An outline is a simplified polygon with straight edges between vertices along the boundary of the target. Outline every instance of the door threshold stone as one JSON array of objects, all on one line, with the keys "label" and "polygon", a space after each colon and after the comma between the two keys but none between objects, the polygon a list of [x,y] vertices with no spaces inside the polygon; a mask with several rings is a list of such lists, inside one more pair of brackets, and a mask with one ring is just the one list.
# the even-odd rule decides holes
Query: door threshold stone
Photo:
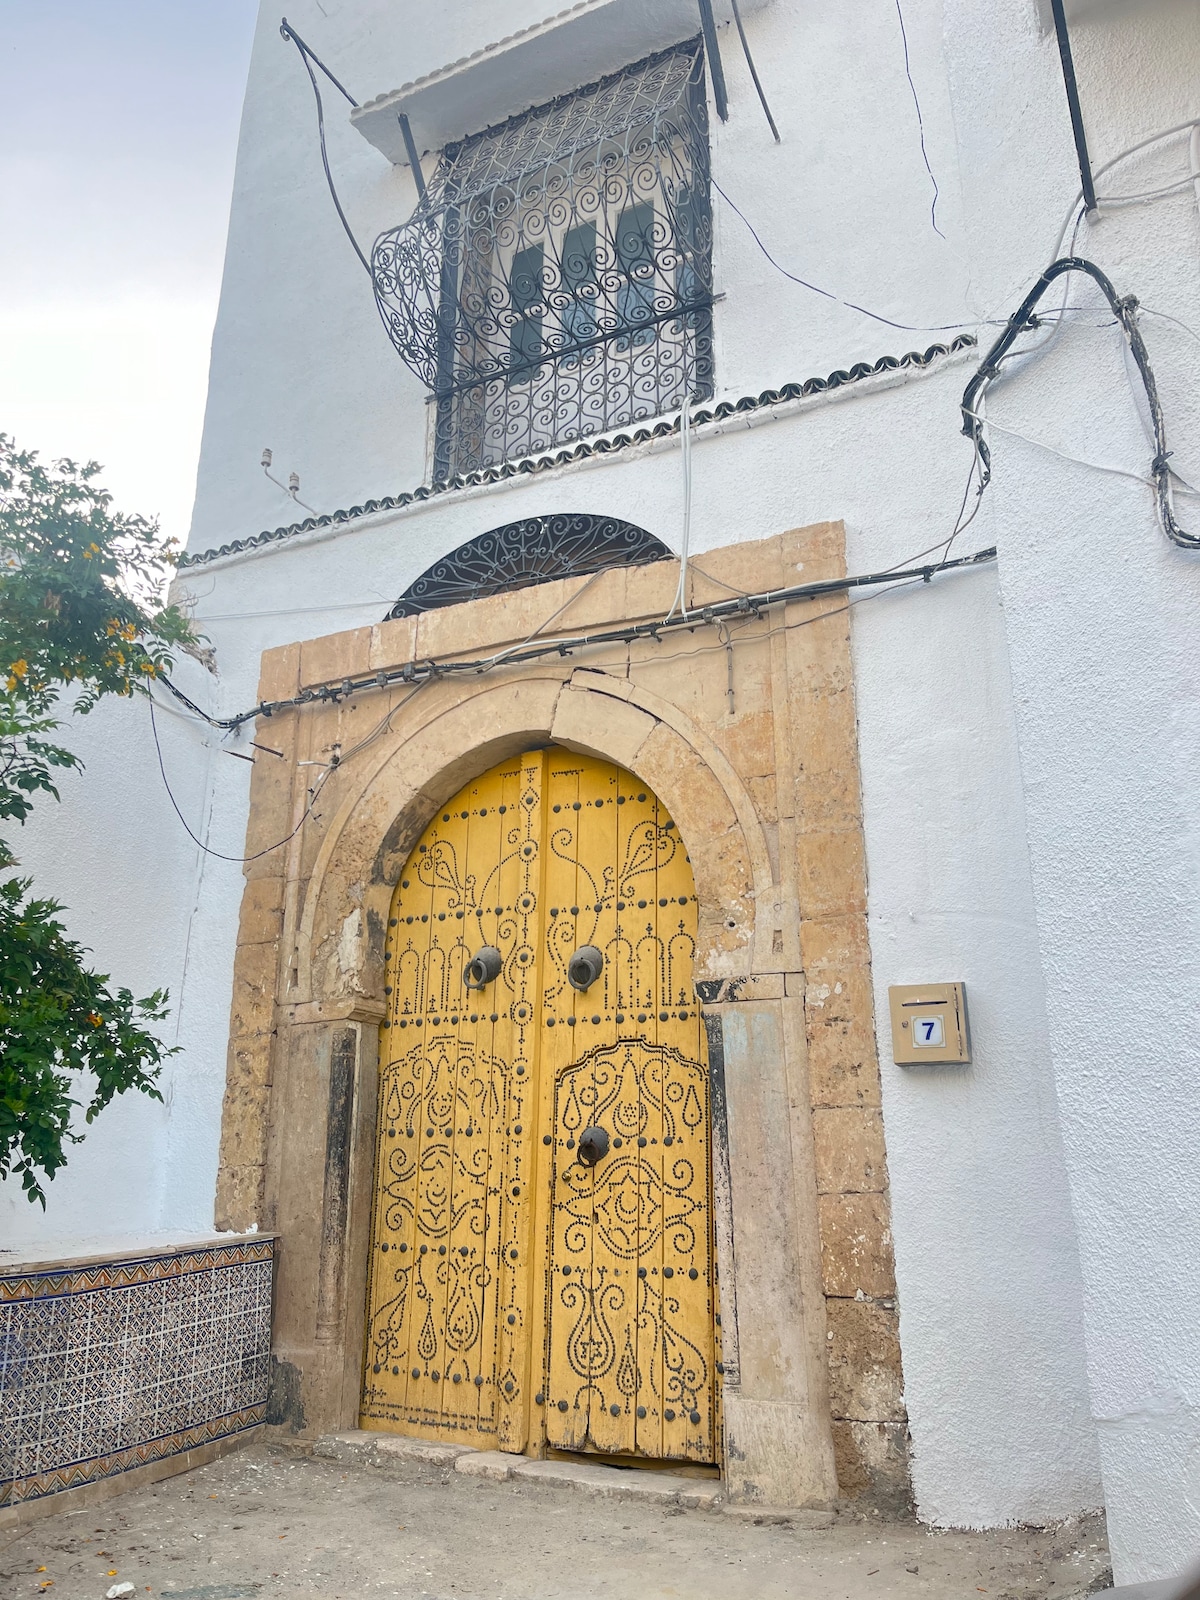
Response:
[{"label": "door threshold stone", "polygon": [[[401,1461],[450,1468],[464,1475],[498,1482],[511,1480],[561,1485],[596,1499],[635,1501],[690,1509],[717,1510],[723,1506],[724,1490],[720,1480],[690,1477],[665,1471],[614,1467],[599,1463],[535,1459],[499,1451],[479,1451],[466,1446],[364,1430],[347,1430],[317,1439],[312,1454],[326,1460],[381,1467]],[[724,1507],[730,1513],[756,1522],[790,1522],[803,1527],[823,1527],[833,1523],[832,1513],[751,1506]]]},{"label": "door threshold stone", "polygon": [[501,1452],[475,1452],[458,1457],[454,1469],[464,1475],[485,1477],[497,1481],[511,1480],[563,1485],[597,1499],[630,1500],[695,1509],[715,1509],[722,1500],[722,1486],[718,1481],[686,1477],[668,1472],[556,1460],[536,1460]]},{"label": "door threshold stone", "polygon": [[323,1436],[315,1443],[313,1455],[326,1459],[380,1466],[396,1461],[409,1461],[427,1465],[453,1467],[458,1459],[468,1453],[476,1454],[469,1447],[442,1441],[434,1441],[367,1430],[348,1430]]},{"label": "door threshold stone", "polygon": [[723,1497],[720,1481],[687,1477],[667,1472],[566,1461],[540,1461],[500,1451],[478,1451],[466,1446],[361,1430],[349,1430],[321,1437],[312,1452],[320,1458],[346,1463],[381,1466],[400,1461],[452,1468],[463,1475],[497,1481],[516,1480],[560,1484],[599,1499],[631,1500],[696,1509],[717,1509]]}]

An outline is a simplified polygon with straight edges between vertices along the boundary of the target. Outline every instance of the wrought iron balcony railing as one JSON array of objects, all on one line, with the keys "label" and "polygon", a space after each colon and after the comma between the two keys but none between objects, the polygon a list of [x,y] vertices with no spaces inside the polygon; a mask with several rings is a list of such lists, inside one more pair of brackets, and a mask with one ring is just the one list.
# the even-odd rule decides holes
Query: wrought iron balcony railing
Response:
[{"label": "wrought iron balcony railing", "polygon": [[400,356],[424,382],[436,407],[434,482],[660,414],[712,394],[711,251],[707,123],[701,46],[694,40],[446,149],[427,192],[409,221],[379,237],[371,257],[376,296],[389,335]]}]

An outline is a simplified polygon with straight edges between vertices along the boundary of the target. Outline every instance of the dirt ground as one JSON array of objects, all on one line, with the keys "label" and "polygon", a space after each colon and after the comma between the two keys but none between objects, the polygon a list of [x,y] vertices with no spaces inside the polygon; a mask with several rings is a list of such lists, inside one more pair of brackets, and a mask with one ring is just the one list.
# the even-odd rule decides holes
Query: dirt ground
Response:
[{"label": "dirt ground", "polygon": [[273,1596],[396,1597],[400,1600],[792,1600],[1028,1600],[1073,1600],[1109,1583],[1102,1522],[1095,1518],[1044,1531],[946,1533],[843,1511],[834,1527],[822,1531],[745,1523],[718,1512],[594,1500],[562,1485],[481,1482],[444,1469],[405,1463],[383,1470],[295,1456],[261,1445],[187,1474],[93,1507],[62,1513],[0,1538],[0,1594],[18,1600],[41,1594],[52,1600],[101,1600],[111,1586],[126,1582],[162,1600],[270,1600]]}]

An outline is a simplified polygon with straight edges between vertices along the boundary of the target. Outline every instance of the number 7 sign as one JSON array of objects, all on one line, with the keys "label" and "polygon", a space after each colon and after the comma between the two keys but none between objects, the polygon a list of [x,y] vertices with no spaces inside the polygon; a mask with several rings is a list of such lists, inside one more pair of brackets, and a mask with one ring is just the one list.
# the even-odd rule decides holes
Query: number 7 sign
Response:
[{"label": "number 7 sign", "polygon": [[964,984],[947,984],[894,986],[889,989],[894,1059],[898,1064],[909,1065],[946,1063],[961,1064],[970,1060]]}]

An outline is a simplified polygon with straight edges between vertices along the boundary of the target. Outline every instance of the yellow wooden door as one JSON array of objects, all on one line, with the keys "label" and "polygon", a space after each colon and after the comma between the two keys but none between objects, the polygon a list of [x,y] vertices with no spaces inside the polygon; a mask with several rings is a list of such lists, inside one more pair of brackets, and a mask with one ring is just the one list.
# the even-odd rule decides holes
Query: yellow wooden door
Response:
[{"label": "yellow wooden door", "polygon": [[[607,763],[553,751],[547,778],[546,947],[541,1082],[552,1169],[548,1177],[550,1252],[547,1305],[546,1436],[559,1449],[712,1461],[716,1442],[713,1267],[708,1084],[703,1031],[693,983],[696,905],[691,867],[674,823],[645,784]],[[604,957],[599,977],[583,991],[569,982],[570,955],[589,946]]]},{"label": "yellow wooden door", "polygon": [[[495,769],[459,793],[435,818],[406,864],[393,900],[387,936],[388,1016],[381,1031],[379,1124],[362,1426],[519,1451],[526,1445],[535,1081],[543,755],[536,752]],[[466,988],[465,968],[484,945],[503,951],[502,972],[481,991]]]},{"label": "yellow wooden door", "polygon": [[[543,1448],[712,1462],[716,1456],[716,1289],[712,1240],[709,1097],[704,1037],[692,979],[697,908],[690,865],[674,824],[646,786],[613,765],[552,748],[507,763],[469,785],[440,811],[406,865],[394,899],[388,930],[388,1018],[381,1033],[380,1112],[362,1423],[372,1427],[514,1451]],[[499,972],[478,991],[466,987],[473,956],[495,949]]]}]

